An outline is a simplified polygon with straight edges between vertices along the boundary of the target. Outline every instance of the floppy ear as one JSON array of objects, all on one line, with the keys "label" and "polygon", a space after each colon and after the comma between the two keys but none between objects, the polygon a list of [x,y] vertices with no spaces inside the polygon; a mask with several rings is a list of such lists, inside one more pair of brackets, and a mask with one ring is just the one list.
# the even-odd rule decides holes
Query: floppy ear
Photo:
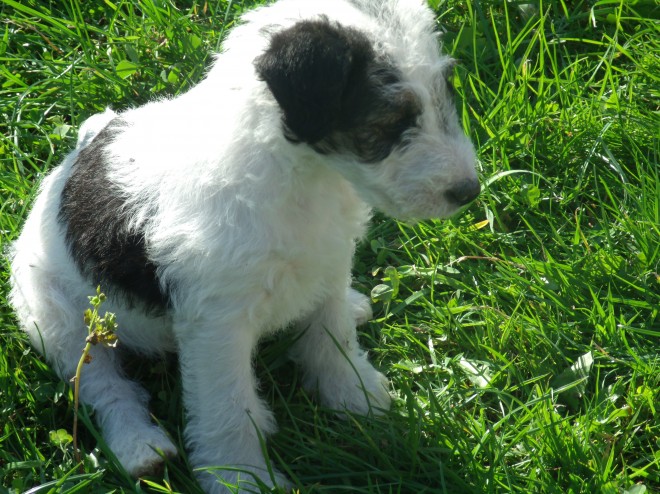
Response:
[{"label": "floppy ear", "polygon": [[365,76],[367,63],[374,58],[373,51],[367,38],[359,32],[325,20],[299,22],[292,27],[275,34],[271,39],[269,48],[255,60],[255,67],[260,78],[265,81],[282,110],[286,136],[291,140],[314,144],[335,130],[344,110],[347,88],[361,80]]}]

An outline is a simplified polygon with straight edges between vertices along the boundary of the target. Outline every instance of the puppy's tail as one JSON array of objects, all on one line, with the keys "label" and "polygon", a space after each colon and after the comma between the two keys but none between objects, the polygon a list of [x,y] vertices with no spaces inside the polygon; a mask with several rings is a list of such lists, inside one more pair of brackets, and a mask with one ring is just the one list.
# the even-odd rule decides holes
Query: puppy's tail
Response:
[{"label": "puppy's tail", "polygon": [[79,130],[77,143],[76,147],[79,149],[86,147],[102,129],[107,126],[110,121],[114,119],[117,115],[115,112],[108,108],[105,112],[93,115],[83,122]]}]

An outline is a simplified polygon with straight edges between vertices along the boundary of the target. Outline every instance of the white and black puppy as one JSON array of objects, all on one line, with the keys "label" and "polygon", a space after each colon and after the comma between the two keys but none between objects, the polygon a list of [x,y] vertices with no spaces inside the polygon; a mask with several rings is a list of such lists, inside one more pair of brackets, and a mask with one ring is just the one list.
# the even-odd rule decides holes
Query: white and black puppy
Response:
[{"label": "white and black puppy", "polygon": [[[76,149],[45,178],[23,231],[11,250],[11,300],[22,327],[63,380],[72,378],[87,333],[81,317],[97,284],[110,295],[105,309],[118,315],[120,347],[148,355],[179,352],[187,417],[185,436],[194,467],[233,467],[244,471],[216,469],[216,475],[246,488],[256,475],[268,484],[287,485],[281,474],[270,478],[258,438],[276,430],[272,414],[258,394],[252,366],[253,353],[260,338],[287,326],[300,333],[289,355],[304,371],[304,383],[327,407],[364,414],[386,410],[390,403],[387,379],[370,364],[356,339],[356,325],[372,315],[367,298],[351,289],[351,266],[356,240],[364,234],[372,207],[404,220],[447,216],[479,195],[474,149],[459,125],[448,77],[452,73],[453,60],[440,54],[433,12],[420,0],[283,0],[248,13],[228,37],[206,78],[186,94],[116,114],[110,110],[90,118],[83,124]],[[97,346],[81,378],[80,400],[93,407],[108,445],[129,473],[138,476],[152,469],[177,450],[165,433],[150,421],[145,390],[122,374],[118,352]],[[227,492],[211,473],[202,473],[199,478],[207,492]]]}]

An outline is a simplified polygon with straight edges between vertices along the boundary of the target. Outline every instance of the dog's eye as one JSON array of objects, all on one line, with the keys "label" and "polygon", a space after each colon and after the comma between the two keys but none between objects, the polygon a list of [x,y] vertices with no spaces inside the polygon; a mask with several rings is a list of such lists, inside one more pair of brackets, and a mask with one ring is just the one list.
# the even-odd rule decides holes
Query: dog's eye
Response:
[{"label": "dog's eye", "polygon": [[395,110],[398,116],[391,124],[390,127],[392,134],[399,138],[405,131],[418,126],[418,118],[421,113],[421,105],[415,93],[411,91],[402,91],[397,102],[397,105]]},{"label": "dog's eye", "polygon": [[400,118],[391,126],[390,131],[391,134],[395,139],[401,137],[404,132],[416,126],[417,124],[417,115],[407,115]]}]

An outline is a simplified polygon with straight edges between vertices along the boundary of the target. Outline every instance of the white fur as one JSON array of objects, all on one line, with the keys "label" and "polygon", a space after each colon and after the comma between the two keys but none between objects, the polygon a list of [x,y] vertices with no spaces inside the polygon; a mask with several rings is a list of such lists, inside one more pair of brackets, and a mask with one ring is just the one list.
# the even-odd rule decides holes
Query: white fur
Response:
[{"label": "white fur", "polygon": [[[279,473],[270,480],[258,438],[277,429],[272,415],[258,394],[251,363],[255,346],[262,336],[292,324],[302,333],[290,355],[305,371],[304,384],[329,407],[362,413],[381,412],[391,404],[386,378],[372,367],[357,342],[355,325],[372,317],[367,299],[350,288],[352,258],[356,240],[364,234],[371,206],[403,218],[443,217],[457,209],[442,193],[456,181],[475,177],[473,148],[460,129],[452,105],[438,80],[449,59],[439,55],[432,12],[419,0],[284,0],[249,13],[228,39],[205,80],[182,96],[145,105],[121,114],[131,125],[111,146],[113,180],[126,195],[133,226],[145,229],[149,256],[158,264],[160,281],[177,287],[172,296],[173,310],[157,318],[111,297],[103,308],[118,314],[120,346],[148,355],[179,351],[188,421],[185,434],[194,467],[239,467],[257,475],[268,484],[288,484]],[[317,153],[305,144],[294,144],[283,138],[280,110],[264,83],[256,78],[252,61],[266,49],[270,33],[321,14],[364,32],[378,50],[389,55],[423,103],[422,134],[405,152],[395,151],[381,163],[365,166],[345,155]],[[95,287],[80,275],[65,246],[62,226],[57,219],[60,195],[78,153],[116,115],[109,110],[84,122],[76,149],[44,180],[23,231],[12,250],[12,302],[23,328],[64,380],[73,374],[85,336],[82,314]],[[146,392],[121,374],[117,352],[95,347],[91,364],[85,367],[81,384],[81,400],[95,408],[105,439],[127,471],[138,477],[161,463],[160,454],[175,455],[175,445],[149,420]],[[229,492],[210,474],[199,474],[206,492]],[[231,483],[251,476],[220,469],[215,473]]]}]

